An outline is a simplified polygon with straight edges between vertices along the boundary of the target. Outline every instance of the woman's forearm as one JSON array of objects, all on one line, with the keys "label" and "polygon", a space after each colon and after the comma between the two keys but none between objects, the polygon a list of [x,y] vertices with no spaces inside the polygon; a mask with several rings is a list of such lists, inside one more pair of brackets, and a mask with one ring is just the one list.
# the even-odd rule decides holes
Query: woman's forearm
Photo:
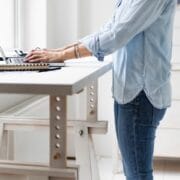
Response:
[{"label": "woman's forearm", "polygon": [[60,60],[62,59],[65,60],[69,59],[73,59],[85,57],[92,56],[92,54],[83,44],[79,43],[75,43],[75,44],[70,45],[64,48],[59,49],[59,50],[57,49],[60,54],[60,57],[57,59],[61,59]]}]

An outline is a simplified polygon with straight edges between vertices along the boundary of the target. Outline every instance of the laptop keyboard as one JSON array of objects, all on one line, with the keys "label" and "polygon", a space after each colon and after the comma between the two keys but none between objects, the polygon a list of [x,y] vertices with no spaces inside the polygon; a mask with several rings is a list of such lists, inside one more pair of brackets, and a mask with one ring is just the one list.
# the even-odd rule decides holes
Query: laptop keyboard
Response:
[{"label": "laptop keyboard", "polygon": [[7,64],[23,64],[24,62],[24,58],[22,57],[14,57],[12,58],[8,58],[7,62],[9,63]]}]

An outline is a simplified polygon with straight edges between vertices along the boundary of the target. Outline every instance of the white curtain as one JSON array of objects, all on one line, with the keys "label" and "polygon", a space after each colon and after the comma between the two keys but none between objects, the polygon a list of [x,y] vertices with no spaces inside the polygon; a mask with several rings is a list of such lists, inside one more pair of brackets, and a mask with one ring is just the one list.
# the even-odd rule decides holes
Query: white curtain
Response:
[{"label": "white curtain", "polygon": [[18,43],[17,43],[19,47],[20,48],[24,50],[29,50],[36,47],[46,47],[47,45],[47,23],[46,19],[47,15],[47,1],[45,0],[16,0],[18,5],[17,4],[18,14],[17,27]]},{"label": "white curtain", "polygon": [[[0,46],[2,46],[5,50],[17,47],[18,42],[17,29],[17,21],[18,23],[17,16],[17,4],[16,4],[18,0],[0,0]],[[26,99],[31,97],[31,95],[26,95],[8,94],[2,94],[1,92],[0,97],[0,102],[4,102],[0,104],[0,113],[5,111],[11,107],[25,100]]]},{"label": "white curtain", "polygon": [[14,1],[12,0],[0,0],[0,33],[0,46],[4,47],[5,48],[10,47],[14,47]]}]

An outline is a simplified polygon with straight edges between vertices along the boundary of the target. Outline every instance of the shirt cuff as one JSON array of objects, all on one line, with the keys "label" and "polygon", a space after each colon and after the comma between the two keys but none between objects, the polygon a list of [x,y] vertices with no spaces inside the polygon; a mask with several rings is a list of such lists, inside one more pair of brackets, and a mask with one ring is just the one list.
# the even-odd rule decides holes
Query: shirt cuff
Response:
[{"label": "shirt cuff", "polygon": [[93,34],[85,37],[79,40],[79,42],[83,44],[93,55],[94,56],[100,61],[103,61],[104,59],[105,54],[100,48],[100,42],[99,38],[98,33],[94,34]]}]

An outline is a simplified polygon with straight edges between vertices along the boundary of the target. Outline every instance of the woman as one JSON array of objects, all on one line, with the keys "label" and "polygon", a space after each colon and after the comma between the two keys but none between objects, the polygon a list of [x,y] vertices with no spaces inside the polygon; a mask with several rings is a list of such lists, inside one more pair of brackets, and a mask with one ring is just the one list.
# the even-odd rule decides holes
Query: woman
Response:
[{"label": "woman", "polygon": [[82,39],[77,43],[68,46],[64,48],[52,50],[34,50],[27,55],[27,62],[60,62],[69,59],[90,56],[96,56],[99,61],[103,60],[105,56],[113,53],[113,96],[115,101],[114,105],[116,132],[118,141],[122,156],[124,170],[127,180],[153,180],[153,168],[152,168],[154,144],[156,130],[167,109],[171,103],[170,70],[170,65],[172,45],[172,31],[176,0],[118,0],[113,16],[99,31]]}]

